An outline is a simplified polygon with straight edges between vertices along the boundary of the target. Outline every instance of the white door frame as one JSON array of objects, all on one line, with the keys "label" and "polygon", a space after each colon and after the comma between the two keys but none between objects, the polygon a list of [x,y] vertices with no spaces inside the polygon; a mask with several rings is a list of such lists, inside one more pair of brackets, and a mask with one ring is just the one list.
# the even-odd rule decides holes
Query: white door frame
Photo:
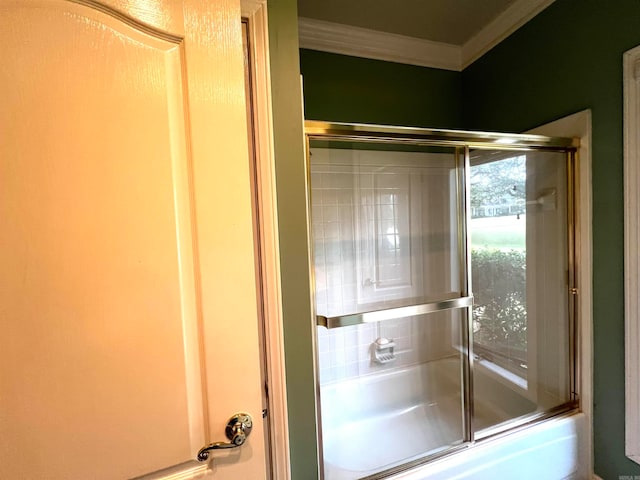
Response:
[{"label": "white door frame", "polygon": [[640,144],[637,131],[640,126],[640,46],[627,51],[623,56],[624,64],[624,214],[625,248],[624,252],[625,278],[625,455],[635,462],[640,464],[640,415],[638,411],[640,404],[640,302],[638,299],[640,267],[640,257],[638,253],[638,242],[640,238],[640,223],[638,219],[640,212],[640,197],[638,191],[640,184]]},{"label": "white door frame", "polygon": [[269,409],[269,435],[271,468],[274,478],[278,480],[289,480],[290,476],[289,441],[284,351],[283,319],[281,303],[279,246],[277,213],[274,151],[271,100],[267,11],[267,0],[241,0],[242,16],[249,20],[249,32],[253,55],[251,69],[253,82],[252,89],[254,112],[254,124],[258,205],[260,213],[258,223],[261,258],[257,259],[260,263],[263,311],[265,354],[265,370],[268,381]]}]

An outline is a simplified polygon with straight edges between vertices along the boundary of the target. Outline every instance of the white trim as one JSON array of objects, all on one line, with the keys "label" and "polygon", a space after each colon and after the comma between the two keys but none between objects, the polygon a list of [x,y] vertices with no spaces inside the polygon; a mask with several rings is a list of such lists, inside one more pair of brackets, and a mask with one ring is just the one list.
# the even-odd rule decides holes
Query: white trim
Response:
[{"label": "white trim", "polygon": [[554,2],[556,0],[518,0],[476,34],[472,37],[461,47],[462,51],[461,56],[462,60],[461,71],[490,50]]},{"label": "white trim", "polygon": [[457,71],[461,71],[461,50],[459,46],[356,27],[335,23],[300,17],[298,23],[300,48],[315,50],[413,65]]},{"label": "white trim", "polygon": [[266,7],[266,0],[241,0],[241,16],[245,18],[249,19],[260,10]]},{"label": "white trim", "polygon": [[261,233],[262,289],[264,308],[264,330],[266,349],[266,368],[269,390],[269,416],[271,452],[270,459],[274,478],[287,480],[291,478],[290,468],[288,418],[286,398],[283,321],[281,301],[280,270],[277,210],[271,98],[267,9],[266,0],[242,0],[242,15],[249,20],[251,40],[254,54],[252,68],[255,113],[254,117],[258,199],[261,214],[259,228]]},{"label": "white trim", "polygon": [[640,463],[640,306],[639,298],[640,288],[638,277],[640,273],[640,257],[638,250],[640,235],[640,198],[638,192],[640,185],[640,142],[638,136],[640,125],[640,77],[638,70],[640,63],[640,46],[628,51],[624,54],[624,208],[625,242],[624,258],[625,270],[625,418],[625,455],[637,463]]},{"label": "white trim", "polygon": [[211,469],[208,464],[192,460],[179,465],[178,465],[139,477],[132,478],[132,480],[190,480],[210,478],[211,473]]},{"label": "white trim", "polygon": [[461,71],[483,55],[551,4],[555,0],[518,0],[461,46],[427,40],[303,17],[299,17],[298,22],[300,48],[310,49],[353,56],[455,71]]},{"label": "white trim", "polygon": [[580,146],[578,150],[577,185],[578,197],[576,219],[577,237],[576,252],[579,264],[577,275],[578,297],[578,363],[580,367],[577,373],[579,382],[580,408],[587,418],[586,435],[578,453],[582,465],[589,469],[580,478],[588,478],[593,472],[593,343],[592,320],[592,199],[591,158],[591,110],[585,110],[532,130],[527,133],[551,136],[576,137],[580,139]]}]

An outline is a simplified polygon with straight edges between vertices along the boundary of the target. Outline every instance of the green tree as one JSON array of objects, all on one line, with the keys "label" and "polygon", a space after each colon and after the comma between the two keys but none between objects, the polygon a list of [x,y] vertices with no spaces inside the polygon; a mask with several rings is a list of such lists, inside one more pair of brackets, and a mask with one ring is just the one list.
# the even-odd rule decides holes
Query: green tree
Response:
[{"label": "green tree", "polygon": [[514,250],[507,251],[480,249],[473,249],[472,254],[472,283],[474,295],[473,319],[474,325],[474,341],[487,346],[498,347],[501,352],[507,354],[507,350],[526,351],[527,341],[526,288],[526,253]]},{"label": "green tree", "polygon": [[525,163],[526,157],[522,155],[516,157],[479,164],[472,166],[470,174],[471,192],[470,199],[472,208],[490,205],[511,204],[525,201],[526,168]]}]

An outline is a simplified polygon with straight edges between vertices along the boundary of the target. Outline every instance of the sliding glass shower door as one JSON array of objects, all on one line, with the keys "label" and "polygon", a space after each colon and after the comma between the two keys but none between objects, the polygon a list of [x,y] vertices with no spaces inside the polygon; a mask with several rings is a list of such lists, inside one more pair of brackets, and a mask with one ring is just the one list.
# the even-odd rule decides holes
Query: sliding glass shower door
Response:
[{"label": "sliding glass shower door", "polygon": [[328,480],[378,479],[451,452],[524,422],[572,407],[572,330],[570,292],[572,280],[570,149],[493,148],[466,144],[460,131],[456,140],[417,130],[405,138],[403,130],[378,128],[366,134],[347,129],[345,133],[309,134],[308,160],[316,322],[316,343],[320,441],[323,477]]},{"label": "sliding glass shower door", "polygon": [[375,143],[352,142],[332,144],[312,143],[310,151],[311,197],[316,310],[323,327],[318,328],[319,381],[321,387],[323,450],[326,479],[361,478],[465,442],[465,408],[466,330],[471,299],[462,293],[466,290],[465,249],[459,230],[465,207],[458,194],[463,179],[461,175],[462,150],[454,148],[389,146]]},{"label": "sliding glass shower door", "polygon": [[[470,193],[471,213],[468,225],[471,243],[471,267],[474,298],[473,316],[474,394],[476,439],[496,431],[495,426],[528,414],[539,414],[569,402],[571,398],[571,354],[570,289],[573,255],[569,226],[571,212],[566,152],[476,150],[470,154]],[[507,397],[509,408],[497,410],[494,406],[502,404]]]}]

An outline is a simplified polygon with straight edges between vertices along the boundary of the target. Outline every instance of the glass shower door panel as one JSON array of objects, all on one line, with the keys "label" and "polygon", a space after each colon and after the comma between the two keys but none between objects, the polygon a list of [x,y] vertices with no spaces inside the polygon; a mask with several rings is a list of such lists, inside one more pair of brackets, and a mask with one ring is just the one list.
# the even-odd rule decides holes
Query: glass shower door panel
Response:
[{"label": "glass shower door panel", "polygon": [[[365,478],[395,467],[430,456],[462,443],[464,439],[462,385],[464,357],[461,344],[461,332],[466,322],[466,309],[458,309],[420,316],[330,330],[318,326],[322,450],[324,478],[328,480],[352,480]],[[379,343],[379,339],[386,339],[393,344]]]},{"label": "glass shower door panel", "polygon": [[[461,202],[457,198],[460,179],[456,170],[456,151],[452,148],[417,147],[327,142],[310,147],[311,213],[315,275],[315,306],[319,317],[359,317],[362,323],[317,327],[317,346],[324,478],[328,480],[351,480],[363,478],[445,450],[464,441],[463,369],[467,366],[466,347],[461,341],[470,309],[442,305],[447,301],[460,298],[464,283],[458,225],[462,218]],[[397,314],[397,307],[436,305],[439,311]],[[382,313],[385,321],[372,321],[369,312]]]},{"label": "glass shower door panel", "polygon": [[481,435],[495,426],[526,415],[543,412],[570,402],[570,335],[568,301],[569,280],[567,218],[568,213],[567,186],[567,154],[557,152],[502,152],[477,150],[471,154],[471,219],[470,223],[472,288],[474,296],[473,325],[475,428]]},{"label": "glass shower door panel", "polygon": [[456,159],[454,150],[417,147],[410,151],[400,146],[398,151],[376,149],[376,145],[366,144],[342,143],[333,148],[313,146],[310,151],[312,218],[316,300],[316,310],[319,315],[330,317],[424,303],[431,301],[460,297],[461,287],[458,235],[459,203],[456,197]]}]

